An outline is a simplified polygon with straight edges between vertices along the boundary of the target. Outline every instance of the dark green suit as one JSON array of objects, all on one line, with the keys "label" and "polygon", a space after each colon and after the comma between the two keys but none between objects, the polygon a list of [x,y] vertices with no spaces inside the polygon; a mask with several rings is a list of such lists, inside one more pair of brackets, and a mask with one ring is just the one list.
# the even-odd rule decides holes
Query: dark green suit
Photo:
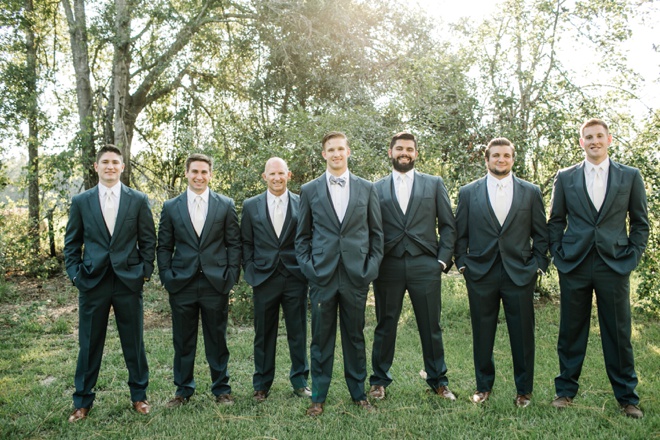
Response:
[{"label": "dark green suit", "polygon": [[311,373],[312,377],[312,402],[325,402],[332,375],[337,322],[337,311],[339,307],[341,337],[344,361],[344,375],[353,401],[367,400],[363,385],[366,378],[366,357],[364,339],[365,309],[369,283],[376,278],[383,253],[383,236],[380,207],[375,189],[372,183],[351,174],[349,186],[350,195],[345,215],[341,223],[332,205],[325,174],[302,186],[299,219],[296,238],[296,255],[302,271],[309,281],[312,312]]},{"label": "dark green suit", "polygon": [[440,322],[441,306],[441,275],[443,268],[439,261],[446,263],[446,271],[450,269],[456,233],[453,214],[445,186],[440,177],[415,172],[412,190],[407,211],[404,215],[396,198],[392,173],[375,184],[382,212],[384,237],[384,257],[380,267],[379,276],[374,282],[377,323],[375,331],[372,355],[373,372],[369,384],[387,386],[393,381],[389,370],[394,358],[397,329],[404,296],[407,289],[414,310],[421,341],[425,369],[429,386],[434,389],[448,384]]},{"label": "dark green suit", "polygon": [[606,195],[600,210],[596,211],[587,192],[584,173],[585,162],[559,171],[555,178],[548,225],[550,241],[550,249],[559,273],[561,294],[561,315],[558,347],[560,374],[555,378],[556,396],[574,397],[578,389],[578,382],[587,346],[593,291],[596,295],[601,337],[607,373],[617,399],[622,405],[631,404],[635,405],[640,401],[635,389],[638,382],[634,367],[634,360],[631,342],[631,320],[629,296],[629,274],[638,264],[646,247],[649,231],[646,196],[643,180],[638,169],[610,161]]},{"label": "dark green suit", "polygon": [[209,191],[208,210],[201,237],[197,236],[190,217],[186,192],[164,203],[159,225],[157,255],[160,278],[168,292],[172,311],[174,358],[174,382],[177,387],[176,395],[186,398],[191,396],[195,390],[194,372],[199,316],[201,315],[206,354],[212,378],[211,392],[216,396],[231,393],[227,368],[229,353],[226,342],[226,332],[228,313],[228,294],[240,275],[241,252],[240,229],[233,199]]},{"label": "dark green suit", "polygon": [[93,389],[97,381],[102,358],[110,308],[114,310],[123,353],[129,374],[129,383],[132,402],[145,401],[149,375],[143,340],[143,310],[142,289],[144,281],[152,275],[156,239],[153,218],[146,195],[122,185],[114,233],[111,237],[106,226],[101,208],[98,186],[73,197],[66,229],[64,252],[66,269],[69,276],[79,290],[79,342],[80,348],[75,377],[75,390],[73,398],[75,408],[91,408],[95,397]]},{"label": "dark green suit", "polygon": [[253,386],[255,391],[268,391],[274,381],[276,346],[278,333],[279,311],[281,305],[285,321],[291,361],[290,380],[294,389],[307,387],[309,368],[307,358],[307,298],[308,286],[296,259],[294,243],[299,211],[299,196],[288,191],[287,210],[283,227],[279,237],[274,230],[267,204],[267,191],[244,201],[241,222],[241,232],[243,247],[243,263],[245,279],[253,288],[255,338],[254,343],[255,372],[253,376]]},{"label": "dark green suit", "polygon": [[532,394],[533,387],[535,347],[534,334],[535,326],[533,296],[538,269],[548,270],[548,238],[545,213],[541,191],[538,186],[512,176],[513,184],[513,197],[509,212],[503,225],[497,220],[489,199],[487,176],[460,188],[456,216],[457,236],[455,254],[455,262],[458,269],[463,268],[469,297],[473,338],[473,352],[477,392],[491,392],[495,379],[495,367],[493,357],[493,349],[501,299],[504,308],[510,340],[517,394],[522,395]]}]

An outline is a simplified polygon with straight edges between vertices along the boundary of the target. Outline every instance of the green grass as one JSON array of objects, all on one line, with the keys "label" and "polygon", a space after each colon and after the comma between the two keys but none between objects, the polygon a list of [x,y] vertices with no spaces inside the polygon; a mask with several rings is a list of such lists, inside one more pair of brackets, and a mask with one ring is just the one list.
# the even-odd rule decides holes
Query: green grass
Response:
[{"label": "green grass", "polygon": [[[474,387],[469,314],[464,284],[459,277],[448,277],[443,280],[443,326],[450,387],[458,396],[457,403],[444,402],[426,392],[427,387],[419,373],[423,366],[419,341],[413,314],[407,299],[400,325],[395,362],[392,371],[395,381],[388,389],[388,396],[371,415],[362,412],[351,403],[343,378],[341,352],[337,347],[334,375],[324,414],[316,420],[304,416],[308,402],[292,395],[288,380],[288,354],[283,326],[278,341],[278,369],[270,397],[262,405],[252,402],[252,328],[248,326],[230,328],[228,338],[231,355],[229,367],[236,404],[230,407],[215,406],[210,391],[210,380],[200,333],[196,370],[198,391],[189,404],[173,411],[163,407],[173,395],[171,333],[166,292],[154,285],[145,292],[145,340],[151,373],[149,396],[153,413],[143,417],[131,410],[124,364],[114,323],[109,328],[95,406],[86,421],[68,424],[77,351],[77,291],[61,279],[48,281],[40,285],[21,284],[0,303],[0,438],[144,438],[331,439],[390,438],[404,439],[421,438],[470,439],[475,438],[560,438],[629,439],[660,438],[660,328],[652,319],[635,315],[633,341],[644,420],[626,419],[619,411],[604,370],[599,334],[595,315],[579,393],[572,408],[560,412],[548,405],[554,395],[553,380],[558,368],[556,348],[559,314],[557,301],[545,301],[537,306],[537,352],[535,389],[532,406],[521,411],[512,404],[515,392],[505,321],[499,326],[495,350],[497,376],[491,399],[484,407],[476,407],[468,401]],[[367,307],[366,337],[369,358],[374,326],[373,301]]]}]

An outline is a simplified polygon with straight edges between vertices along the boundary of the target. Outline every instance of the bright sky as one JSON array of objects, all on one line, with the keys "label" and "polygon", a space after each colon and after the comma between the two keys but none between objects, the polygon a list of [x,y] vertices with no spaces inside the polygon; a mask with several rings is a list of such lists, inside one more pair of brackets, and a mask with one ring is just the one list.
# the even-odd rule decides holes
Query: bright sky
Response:
[{"label": "bright sky", "polygon": [[[660,40],[658,30],[660,26],[660,8],[646,5],[652,13],[646,16],[646,22],[636,24],[633,28],[633,37],[626,45],[628,55],[629,65],[645,79],[646,83],[642,90],[637,93],[642,99],[643,103],[638,110],[645,114],[648,107],[657,108],[660,100],[660,53],[653,50],[653,44],[660,45]],[[431,15],[445,22],[452,22],[462,17],[469,17],[476,20],[480,20],[493,14],[502,0],[408,0],[409,4],[417,4],[428,11]],[[584,55],[572,50],[559,55],[568,57],[562,60],[565,65],[569,64],[579,72],[586,72],[585,76],[589,77],[589,72],[593,67],[593,60],[584,61],[590,59],[590,54]]]}]

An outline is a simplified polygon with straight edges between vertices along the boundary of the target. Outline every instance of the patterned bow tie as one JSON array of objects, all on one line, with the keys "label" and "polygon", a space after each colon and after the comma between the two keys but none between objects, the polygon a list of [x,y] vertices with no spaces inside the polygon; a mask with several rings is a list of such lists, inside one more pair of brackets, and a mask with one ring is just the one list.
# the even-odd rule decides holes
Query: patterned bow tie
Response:
[{"label": "patterned bow tie", "polygon": [[344,178],[338,178],[334,176],[330,176],[329,179],[329,180],[332,185],[337,184],[341,187],[343,188],[344,187],[346,183],[346,179]]}]

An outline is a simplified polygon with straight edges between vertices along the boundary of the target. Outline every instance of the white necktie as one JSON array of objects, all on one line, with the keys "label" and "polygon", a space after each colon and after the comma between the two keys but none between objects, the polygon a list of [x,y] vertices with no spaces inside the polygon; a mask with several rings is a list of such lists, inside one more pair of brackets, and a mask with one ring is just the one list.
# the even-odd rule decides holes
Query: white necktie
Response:
[{"label": "white necktie", "polygon": [[284,215],[282,207],[282,201],[280,197],[275,197],[275,203],[273,223],[274,229],[278,238],[279,238],[283,227],[284,221]]},{"label": "white necktie", "polygon": [[192,219],[194,228],[198,236],[201,237],[201,236],[205,221],[204,214],[202,207],[203,200],[200,196],[196,196],[194,202],[193,213],[193,217]]},{"label": "white necktie", "polygon": [[498,181],[497,186],[495,201],[494,211],[498,220],[501,226],[505,221],[508,214],[507,200],[505,191],[506,185]]},{"label": "white necktie", "polygon": [[603,181],[602,172],[602,167],[598,167],[594,169],[595,174],[593,179],[592,194],[592,201],[597,211],[599,211],[601,207],[605,197],[605,185]]},{"label": "white necktie", "polygon": [[397,197],[401,210],[405,215],[409,201],[409,194],[407,182],[407,175],[399,175],[399,184],[398,188]]},{"label": "white necktie", "polygon": [[109,232],[112,237],[113,234],[116,221],[117,211],[117,206],[114,194],[112,191],[106,191],[105,195],[104,210],[104,219]]}]

